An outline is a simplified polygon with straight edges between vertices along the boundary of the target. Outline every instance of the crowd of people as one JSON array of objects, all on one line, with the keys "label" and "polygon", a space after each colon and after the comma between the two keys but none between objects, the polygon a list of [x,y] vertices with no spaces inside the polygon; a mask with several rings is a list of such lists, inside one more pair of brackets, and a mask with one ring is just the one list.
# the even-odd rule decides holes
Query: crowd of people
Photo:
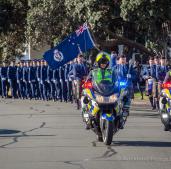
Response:
[{"label": "crowd of people", "polygon": [[81,77],[88,74],[88,69],[84,66],[83,61],[83,57],[79,56],[75,62],[71,62],[57,69],[53,70],[48,66],[46,61],[42,59],[40,60],[35,60],[21,61],[15,65],[15,61],[11,61],[9,66],[4,61],[0,69],[0,93],[3,98],[11,97],[14,99],[18,98],[23,99],[28,99],[51,100],[58,101],[56,100],[67,102],[72,102],[72,81]]},{"label": "crowd of people", "polygon": [[[83,55],[79,55],[75,60],[68,63],[54,70],[50,68],[45,60],[35,60],[21,61],[16,64],[15,61],[11,61],[10,65],[6,65],[6,62],[3,62],[0,68],[0,95],[4,98],[10,97],[9,95],[13,98],[43,100],[49,100],[69,102],[73,102],[74,95],[76,90],[79,91],[79,86],[76,85],[76,82],[80,82],[87,77],[91,69],[92,69],[98,65],[87,66],[86,62],[84,59]],[[149,64],[145,65],[140,64],[136,59],[133,64],[130,64],[125,55],[117,55],[114,51],[110,56],[109,66],[114,73],[115,80],[119,81],[122,79],[129,79],[129,83],[130,88],[128,96],[128,107],[130,101],[133,97],[133,94],[136,88],[140,91],[143,100],[143,96],[144,88],[146,88],[146,95],[148,95],[152,108],[154,109],[159,105],[156,101],[156,89],[160,83],[162,83],[169,69],[169,66],[165,57],[151,56],[149,59]],[[152,78],[157,85],[153,86],[153,90],[149,90],[148,80]]]}]

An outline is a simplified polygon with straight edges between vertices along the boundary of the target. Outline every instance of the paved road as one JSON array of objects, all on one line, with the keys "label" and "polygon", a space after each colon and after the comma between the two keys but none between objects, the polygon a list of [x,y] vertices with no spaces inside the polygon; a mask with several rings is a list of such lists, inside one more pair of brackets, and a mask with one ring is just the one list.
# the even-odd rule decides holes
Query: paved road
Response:
[{"label": "paved road", "polygon": [[171,133],[163,131],[161,123],[157,113],[151,111],[148,107],[144,108],[133,107],[125,129],[119,132],[114,138],[112,146],[106,146],[101,143],[97,142],[93,132],[84,130],[81,118],[79,111],[75,110],[73,105],[69,104],[48,102],[34,101],[4,100],[0,99],[0,169],[116,169],[162,169],[170,169],[171,163]]}]

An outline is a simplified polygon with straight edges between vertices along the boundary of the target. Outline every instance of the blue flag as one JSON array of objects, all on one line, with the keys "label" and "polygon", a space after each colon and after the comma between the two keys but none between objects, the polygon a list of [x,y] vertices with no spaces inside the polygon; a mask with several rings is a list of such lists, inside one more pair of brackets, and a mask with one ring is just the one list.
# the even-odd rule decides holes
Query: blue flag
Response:
[{"label": "blue flag", "polygon": [[78,56],[78,54],[83,53],[94,47],[95,45],[93,41],[89,31],[86,22],[83,26],[79,26],[81,27],[73,33],[71,34],[58,45],[52,49],[45,52],[43,56],[45,60],[46,60],[48,64],[52,69],[56,69],[63,65],[72,60]]}]

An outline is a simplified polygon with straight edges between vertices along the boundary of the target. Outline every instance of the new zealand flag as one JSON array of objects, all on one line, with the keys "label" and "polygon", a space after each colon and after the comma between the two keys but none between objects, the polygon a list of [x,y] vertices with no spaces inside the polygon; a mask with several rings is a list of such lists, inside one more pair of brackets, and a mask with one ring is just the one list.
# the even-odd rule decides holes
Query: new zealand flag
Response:
[{"label": "new zealand flag", "polygon": [[95,45],[89,31],[86,22],[83,26],[79,26],[81,27],[73,33],[71,34],[58,45],[52,49],[45,52],[43,56],[46,61],[47,61],[49,65],[52,69],[56,69],[63,65],[72,60],[78,56],[78,54],[86,52],[90,49],[92,49]]}]

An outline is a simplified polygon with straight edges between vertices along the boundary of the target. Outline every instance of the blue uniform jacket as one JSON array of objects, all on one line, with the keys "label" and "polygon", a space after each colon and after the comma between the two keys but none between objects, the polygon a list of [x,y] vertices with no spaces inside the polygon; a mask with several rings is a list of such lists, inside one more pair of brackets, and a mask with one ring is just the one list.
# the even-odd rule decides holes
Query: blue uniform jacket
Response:
[{"label": "blue uniform jacket", "polygon": [[124,65],[118,64],[115,66],[114,66],[113,70],[116,78],[117,80],[118,81],[127,80],[127,74],[131,74],[131,78],[129,78],[129,82],[134,82],[136,79],[136,73],[134,69],[133,70],[133,66],[130,67],[130,71],[129,69],[129,65],[127,64]]},{"label": "blue uniform jacket", "polygon": [[23,80],[23,68],[21,67],[17,67],[17,68],[16,74],[17,80]]},{"label": "blue uniform jacket", "polygon": [[156,73],[156,77],[158,81],[163,82],[165,78],[166,74],[169,70],[169,67],[167,66],[158,66],[157,69]]},{"label": "blue uniform jacket", "polygon": [[29,71],[29,67],[23,67],[23,80],[27,81],[25,82],[29,81],[28,76]]},{"label": "blue uniform jacket", "polygon": [[66,64],[65,67],[65,81],[68,81],[69,79],[70,66],[72,66],[70,64]]},{"label": "blue uniform jacket", "polygon": [[28,80],[31,81],[36,81],[36,67],[31,66],[30,68],[29,66],[28,75]]},{"label": "blue uniform jacket", "polygon": [[47,80],[47,66],[41,66],[40,74],[41,76],[40,75],[40,80],[43,81]]},{"label": "blue uniform jacket", "polygon": [[60,80],[65,80],[65,70],[64,66],[61,66],[59,69],[59,76]]},{"label": "blue uniform jacket", "polygon": [[75,63],[71,63],[73,64],[70,64],[69,72],[68,73],[68,77],[70,80],[74,80],[74,76],[73,72]]},{"label": "blue uniform jacket", "polygon": [[143,78],[146,79],[150,76],[151,76],[151,77],[156,79],[156,65],[151,65],[153,66],[148,66],[144,68],[143,74]]},{"label": "blue uniform jacket", "polygon": [[39,81],[41,77],[41,72],[40,74],[41,70],[41,66],[37,66],[36,69],[36,77],[37,81]]},{"label": "blue uniform jacket", "polygon": [[47,80],[50,81],[53,79],[53,71],[48,65],[47,70]]},{"label": "blue uniform jacket", "polygon": [[112,70],[116,64],[116,60],[117,56],[116,54],[111,54],[111,57],[109,66]]},{"label": "blue uniform jacket", "polygon": [[82,76],[87,76],[88,74],[88,70],[86,65],[84,64],[74,64],[73,67],[72,72],[73,70],[73,76],[75,80],[80,80],[84,77]]},{"label": "blue uniform jacket", "polygon": [[5,78],[6,80],[7,76],[7,71],[8,67],[1,67],[1,75],[0,73],[1,78]]},{"label": "blue uniform jacket", "polygon": [[54,69],[53,72],[53,80],[59,81],[60,80],[59,75],[59,69]]},{"label": "blue uniform jacket", "polygon": [[9,66],[7,70],[7,75],[8,79],[12,80],[16,80],[16,72],[17,68],[14,66]]}]

